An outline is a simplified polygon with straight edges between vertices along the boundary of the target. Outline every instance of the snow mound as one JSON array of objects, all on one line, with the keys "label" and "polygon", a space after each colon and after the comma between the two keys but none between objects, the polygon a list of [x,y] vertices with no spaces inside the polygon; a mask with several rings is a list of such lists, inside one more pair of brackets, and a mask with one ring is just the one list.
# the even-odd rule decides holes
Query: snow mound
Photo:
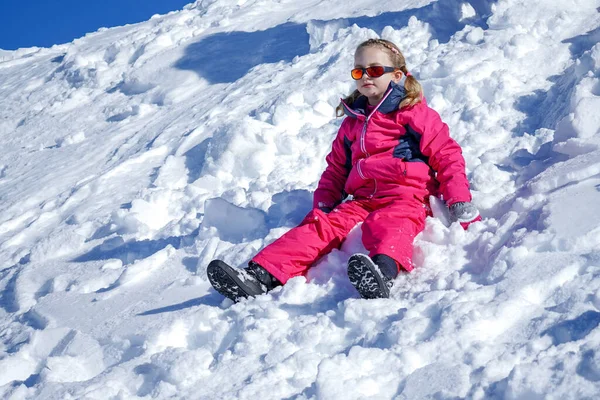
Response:
[{"label": "snow mound", "polygon": [[[598,2],[593,0],[550,1],[482,0],[311,2],[235,0],[212,0],[190,3],[185,9],[138,24],[94,32],[65,45],[0,52],[0,397],[13,399],[86,398],[314,399],[539,398],[596,398],[600,392],[600,212],[600,44]],[[312,196],[340,121],[333,115],[340,98],[354,88],[348,73],[356,44],[375,36],[395,41],[407,56],[409,70],[421,81],[430,104],[439,112],[463,150],[475,200],[485,220],[466,231],[448,221],[440,204],[415,243],[415,272],[397,277],[390,299],[361,300],[346,278],[346,263],[351,254],[364,251],[358,225],[340,247],[319,260],[309,273],[263,296],[233,304],[210,288],[205,266],[215,257],[241,267],[260,249],[300,222],[312,204]]]}]

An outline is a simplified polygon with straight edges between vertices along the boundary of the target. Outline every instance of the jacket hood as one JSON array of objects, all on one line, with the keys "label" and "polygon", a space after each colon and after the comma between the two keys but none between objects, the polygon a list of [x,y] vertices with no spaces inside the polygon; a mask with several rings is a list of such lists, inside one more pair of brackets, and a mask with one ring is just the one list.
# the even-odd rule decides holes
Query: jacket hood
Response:
[{"label": "jacket hood", "polygon": [[[376,106],[375,110],[384,113],[390,113],[398,110],[400,103],[406,95],[406,91],[403,86],[391,81],[380,103]],[[362,95],[355,100],[353,104],[349,106],[342,100],[344,107],[344,113],[348,116],[355,118],[359,115],[366,116],[368,115],[367,110],[368,100],[366,96]]]}]

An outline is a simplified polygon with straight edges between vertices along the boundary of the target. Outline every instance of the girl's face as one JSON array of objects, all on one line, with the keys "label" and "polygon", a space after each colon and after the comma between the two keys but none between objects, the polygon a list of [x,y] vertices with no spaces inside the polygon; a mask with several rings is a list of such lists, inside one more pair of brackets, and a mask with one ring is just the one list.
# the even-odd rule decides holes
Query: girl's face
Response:
[{"label": "girl's face", "polygon": [[[403,75],[401,71],[397,70],[396,71],[387,73],[377,78],[369,77],[367,73],[363,73],[362,78],[356,81],[357,89],[360,93],[368,98],[370,105],[376,105],[383,97],[389,85],[390,81],[399,82]],[[383,66],[394,67],[388,52],[376,46],[365,47],[356,52],[355,57],[355,68],[366,68],[372,66]]]}]

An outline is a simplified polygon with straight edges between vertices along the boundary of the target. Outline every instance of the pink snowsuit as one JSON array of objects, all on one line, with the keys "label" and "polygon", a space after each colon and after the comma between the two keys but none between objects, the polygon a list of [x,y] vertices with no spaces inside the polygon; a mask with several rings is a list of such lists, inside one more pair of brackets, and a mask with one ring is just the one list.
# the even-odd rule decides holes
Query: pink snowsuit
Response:
[{"label": "pink snowsuit", "polygon": [[[394,259],[407,272],[413,269],[412,258],[414,237],[423,230],[429,208],[428,199],[430,194],[441,194],[448,205],[458,202],[470,202],[471,196],[465,172],[465,163],[460,146],[450,137],[448,128],[437,112],[427,106],[425,100],[411,107],[398,110],[399,103],[405,95],[404,88],[392,82],[379,104],[371,111],[367,112],[367,98],[360,96],[352,106],[344,105],[346,115],[326,160],[327,165],[314,194],[313,209],[300,224],[263,249],[252,259],[283,283],[292,277],[303,275],[318,258],[339,247],[349,232],[357,223],[362,222],[362,241],[370,256],[384,254]],[[322,212],[322,208],[334,209],[329,213]]]}]

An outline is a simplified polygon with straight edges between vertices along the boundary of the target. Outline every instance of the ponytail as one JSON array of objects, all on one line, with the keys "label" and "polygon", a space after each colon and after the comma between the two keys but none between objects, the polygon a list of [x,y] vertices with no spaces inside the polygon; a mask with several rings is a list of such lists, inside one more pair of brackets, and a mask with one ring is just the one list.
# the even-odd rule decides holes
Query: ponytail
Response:
[{"label": "ponytail", "polygon": [[401,102],[399,108],[401,109],[407,107],[414,106],[422,100],[423,94],[423,90],[421,85],[416,78],[409,73],[405,65],[399,69],[405,74],[405,80],[404,87],[406,92],[406,96],[404,98]]},{"label": "ponytail", "polygon": [[357,98],[361,96],[360,92],[357,90],[355,90],[341,102],[339,104],[336,108],[336,117],[341,117],[345,115],[344,108],[344,103],[350,107],[351,107]]}]

